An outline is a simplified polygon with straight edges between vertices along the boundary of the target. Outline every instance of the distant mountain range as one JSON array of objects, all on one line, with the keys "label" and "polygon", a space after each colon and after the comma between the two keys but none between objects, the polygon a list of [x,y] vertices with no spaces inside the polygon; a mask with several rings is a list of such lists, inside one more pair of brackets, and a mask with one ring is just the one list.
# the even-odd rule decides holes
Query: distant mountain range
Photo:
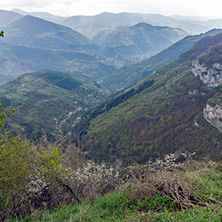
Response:
[{"label": "distant mountain range", "polygon": [[141,82],[124,92],[105,104],[101,105],[95,110],[88,114],[89,127],[84,146],[88,148],[89,156],[95,160],[100,161],[112,161],[120,159],[125,163],[130,163],[134,162],[143,163],[149,160],[149,158],[156,158],[167,153],[182,152],[196,152],[195,158],[199,159],[209,157],[214,160],[220,160],[222,157],[222,152],[221,148],[222,140],[221,134],[222,128],[222,34],[218,34],[214,36],[207,36],[196,42],[192,48],[181,55],[178,60],[162,67]]},{"label": "distant mountain range", "polygon": [[[0,17],[5,17],[0,28],[5,31],[5,37],[1,39],[0,46],[0,52],[1,56],[0,61],[1,68],[0,74],[15,77],[23,73],[47,69],[62,71],[75,71],[94,79],[101,81],[112,73],[118,68],[126,64],[130,64],[134,62],[150,56],[167,47],[186,35],[183,30],[166,27],[156,27],[145,23],[141,23],[131,27],[115,28],[115,32],[110,31],[100,32],[96,35],[94,41],[88,39],[81,34],[67,27],[29,15],[22,16],[14,12],[4,11],[0,11]],[[2,83],[7,82],[7,77],[0,82]]]},{"label": "distant mountain range", "polygon": [[52,22],[60,24],[68,17],[57,16],[47,12],[27,12],[23,10],[19,9],[12,9],[13,12],[23,15],[29,15],[39,18]]},{"label": "distant mountain range", "polygon": [[100,31],[103,31],[110,28],[120,26],[133,26],[137,24],[142,22],[150,24],[154,26],[167,26],[176,28],[180,28],[189,33],[196,34],[207,31],[214,28],[222,28],[222,23],[221,19],[206,19],[204,20],[197,17],[192,18],[192,17],[178,17],[165,16],[158,14],[151,14],[129,13],[124,12],[122,13],[111,13],[105,12],[98,15],[92,16],[73,16],[68,18],[62,22],[62,24],[71,28],[77,31],[91,39]]},{"label": "distant mountain range", "polygon": [[171,62],[177,59],[181,54],[189,49],[193,46],[195,42],[199,40],[205,36],[218,34],[222,32],[222,29],[215,29],[208,32],[198,35],[188,36],[175,43],[168,48],[153,56],[148,59],[146,59],[139,63],[126,66],[119,69],[106,78],[102,83],[106,88],[112,92],[116,92],[127,88],[137,83],[145,78],[149,75],[155,70],[166,64]]},{"label": "distant mountain range", "polygon": [[92,52],[97,50],[96,46],[89,41],[86,37],[71,29],[45,20],[27,15],[29,16],[23,16],[19,18],[14,21],[0,27],[4,30],[5,34],[3,41],[8,44],[15,45],[21,45],[29,47],[34,47],[51,49],[62,50],[87,50]]},{"label": "distant mountain range", "polygon": [[97,79],[108,75],[116,69],[112,62],[107,60],[108,59],[98,54],[102,54],[100,47],[92,42],[82,35],[71,29],[45,20],[30,16],[20,16],[12,12],[3,11],[2,13],[7,15],[8,20],[5,19],[5,24],[1,26],[1,30],[4,30],[5,36],[0,42],[0,63],[1,67],[0,74],[15,77],[23,73],[28,72],[36,71],[44,69],[49,69],[61,71],[75,71],[92,78]]},{"label": "distant mountain range", "polygon": [[114,27],[125,26],[133,26],[141,22],[150,24],[154,26],[167,26],[176,28],[180,28],[191,34],[198,34],[209,30],[215,28],[222,28],[222,19],[220,18],[197,17],[183,16],[164,16],[160,14],[152,14],[130,13],[125,12],[119,13],[112,13],[106,12],[93,16],[72,16],[68,17],[58,16],[51,14],[47,12],[27,12],[23,10],[17,9],[13,9],[12,12],[20,15],[30,15],[36,17],[72,28],[74,30],[79,32],[87,37],[87,38],[92,39],[99,31],[103,31]]},{"label": "distant mountain range", "polygon": [[114,58],[120,60],[125,61],[125,63],[134,63],[150,56],[166,48],[182,38],[188,34],[180,29],[165,27],[153,26],[146,23],[140,23],[136,25],[128,27],[124,26],[110,29],[98,32],[93,38],[92,40],[100,45],[104,48],[103,51],[104,56]]}]

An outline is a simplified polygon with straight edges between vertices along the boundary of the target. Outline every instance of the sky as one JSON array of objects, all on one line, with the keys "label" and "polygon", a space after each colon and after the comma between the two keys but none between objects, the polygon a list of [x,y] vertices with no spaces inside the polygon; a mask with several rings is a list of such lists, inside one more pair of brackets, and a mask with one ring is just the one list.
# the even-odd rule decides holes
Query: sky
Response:
[{"label": "sky", "polygon": [[0,0],[0,9],[9,10],[16,8],[31,12],[34,11],[45,11],[49,12],[53,14],[64,16],[81,15],[95,15],[104,12],[111,12],[115,13],[124,12],[154,13],[166,15],[174,15],[197,16],[205,16],[222,17],[222,0]]}]

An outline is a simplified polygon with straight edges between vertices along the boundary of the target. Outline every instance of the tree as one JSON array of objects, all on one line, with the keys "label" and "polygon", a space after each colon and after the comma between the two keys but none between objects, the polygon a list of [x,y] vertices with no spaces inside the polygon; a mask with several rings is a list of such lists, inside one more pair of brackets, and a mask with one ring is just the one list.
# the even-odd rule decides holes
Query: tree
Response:
[{"label": "tree", "polygon": [[[69,197],[70,201],[74,199],[80,203],[79,199],[69,186],[68,182],[64,183],[68,180],[68,173],[69,169],[66,169],[61,166],[61,155],[62,151],[57,148],[53,149],[51,153],[45,151],[41,154],[36,151],[37,148],[31,144],[29,140],[16,137],[11,135],[10,131],[3,132],[4,123],[7,118],[14,115],[15,110],[13,109],[5,110],[0,100],[0,220],[4,220],[24,216],[32,211],[32,210],[44,207],[43,203],[47,203],[48,207],[57,207],[62,203],[64,203]],[[0,37],[4,37],[4,32],[0,30]],[[65,195],[67,193],[70,195]]]},{"label": "tree", "polygon": [[3,218],[3,221],[9,218],[23,217],[34,209],[42,208],[45,202],[49,208],[58,207],[61,203],[65,203],[65,201],[71,202],[73,200],[80,202],[77,196],[69,185],[69,173],[70,169],[62,167],[61,163],[62,159],[61,155],[62,151],[57,148],[51,150],[52,152],[43,151],[42,154],[38,153],[33,145],[27,140],[21,139],[10,135],[10,132],[1,132],[6,119],[14,114],[14,110],[5,110],[0,101],[0,218]]},{"label": "tree", "polygon": [[10,135],[10,132],[3,133],[2,130],[6,118],[14,114],[14,110],[6,111],[3,107],[0,101],[0,210],[0,217],[3,218],[8,216],[6,215],[16,216],[17,212],[21,205],[21,200],[26,188],[26,184],[28,183],[31,170],[29,162],[29,156],[30,144],[28,140],[22,140],[17,138]]}]

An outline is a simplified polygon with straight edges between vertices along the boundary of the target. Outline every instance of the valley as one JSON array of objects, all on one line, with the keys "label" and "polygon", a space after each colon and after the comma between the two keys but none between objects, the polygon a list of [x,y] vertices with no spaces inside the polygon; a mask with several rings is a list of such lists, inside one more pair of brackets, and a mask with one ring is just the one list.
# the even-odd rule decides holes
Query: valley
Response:
[{"label": "valley", "polygon": [[[143,163],[150,158],[156,158],[162,154],[188,151],[197,153],[196,157],[206,156],[219,161],[221,153],[220,148],[221,140],[221,136],[220,132],[206,122],[203,116],[203,111],[209,100],[212,101],[220,95],[219,87],[221,86],[221,79],[220,69],[216,68],[216,76],[213,68],[199,68],[205,65],[198,66],[198,71],[201,70],[202,74],[197,76],[196,68],[192,67],[198,57],[205,64],[212,64],[213,67],[220,67],[221,59],[221,55],[220,50],[222,37],[221,33],[211,37],[209,36],[203,38],[196,42],[192,48],[180,56],[179,59],[158,69],[144,80],[131,88],[127,91],[135,90],[146,81],[154,81],[153,85],[130,97],[118,104],[118,105],[90,120],[89,128],[86,141],[91,141],[92,145],[87,146],[92,148],[88,152],[99,160],[105,159],[110,160],[114,160],[119,158],[128,161]],[[197,122],[200,127],[195,127],[194,122]],[[204,80],[200,78],[203,75]],[[214,56],[207,56],[213,54]],[[206,73],[210,73],[210,76]]]},{"label": "valley", "polygon": [[222,19],[213,17],[188,16],[125,12],[117,13],[105,12],[95,15],[55,15],[49,12],[27,11],[16,8],[10,11],[0,9],[0,221],[170,221],[220,221],[222,205],[221,179],[222,163]]},{"label": "valley", "polygon": [[[1,10],[0,16],[4,17],[0,28],[6,33],[0,44],[1,62],[1,85],[1,100],[4,107],[16,109],[16,117],[7,121],[6,127],[12,130],[14,135],[19,134],[38,141],[44,134],[49,139],[54,139],[59,135],[71,135],[71,141],[83,147],[89,157],[99,161],[105,160],[113,162],[124,157],[124,161],[130,163],[137,162],[142,163],[150,158],[156,158],[171,152],[188,150],[192,152],[202,147],[200,152],[197,152],[200,157],[204,154],[203,150],[210,146],[219,148],[208,142],[201,143],[197,138],[206,132],[192,127],[193,122],[200,126],[200,121],[209,132],[209,123],[215,122],[210,115],[215,116],[211,103],[219,97],[221,83],[220,62],[220,43],[214,42],[220,39],[221,29],[213,29],[205,33],[190,35],[183,28],[183,18],[124,13],[117,14],[105,13],[96,16],[61,18],[45,13],[29,13],[17,10],[13,12]],[[211,21],[201,21],[197,24],[203,24],[207,27]],[[84,28],[85,32],[77,26],[71,26],[75,23]],[[93,31],[92,24],[101,28]],[[218,118],[216,127],[220,129],[220,123]],[[206,41],[206,46],[202,45],[202,41]],[[163,26],[171,23],[172,27]],[[219,133],[214,134],[218,140]],[[206,54],[210,59],[210,67]],[[91,36],[86,34],[91,30]],[[200,119],[204,116],[207,121]]]}]

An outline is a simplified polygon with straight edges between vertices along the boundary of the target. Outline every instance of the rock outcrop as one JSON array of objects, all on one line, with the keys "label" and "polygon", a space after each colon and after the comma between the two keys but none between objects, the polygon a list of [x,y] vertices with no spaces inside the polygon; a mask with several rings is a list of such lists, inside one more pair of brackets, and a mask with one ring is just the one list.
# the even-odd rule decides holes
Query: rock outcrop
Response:
[{"label": "rock outcrop", "polygon": [[206,108],[204,108],[203,113],[204,118],[213,126],[217,128],[221,133],[222,131],[222,107],[218,105],[214,106],[216,107],[211,107],[211,106],[207,104]]},{"label": "rock outcrop", "polygon": [[[194,62],[193,60],[192,68],[192,72],[195,76],[199,76],[200,80],[209,87],[212,88],[217,87],[222,85],[222,65],[218,63],[214,63],[211,68],[207,67],[203,62],[202,65],[198,59],[197,58]],[[203,116],[211,125],[215,127],[221,132],[222,132],[222,107],[218,105],[216,105],[212,107],[208,104],[207,104],[203,111]]]},{"label": "rock outcrop", "polygon": [[200,64],[200,62],[198,59],[194,61],[192,65],[192,72],[195,76],[199,76],[202,81],[208,86],[211,87],[216,87],[222,85],[222,65],[218,63],[212,64],[214,65],[210,68],[209,68],[203,63],[204,64]]}]

